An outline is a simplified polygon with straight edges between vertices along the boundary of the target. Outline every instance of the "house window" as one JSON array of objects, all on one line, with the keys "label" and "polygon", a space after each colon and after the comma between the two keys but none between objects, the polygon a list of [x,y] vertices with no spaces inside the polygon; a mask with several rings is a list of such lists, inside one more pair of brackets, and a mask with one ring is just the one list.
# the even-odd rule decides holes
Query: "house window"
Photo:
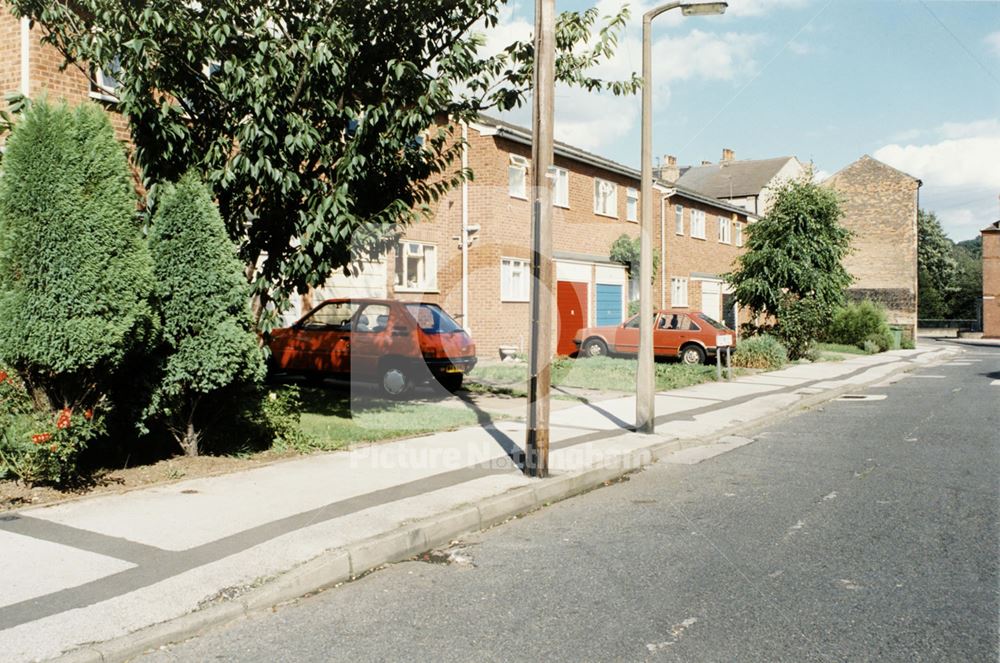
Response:
[{"label": "house window", "polygon": [[529,295],[530,269],[528,261],[514,258],[501,258],[501,301],[520,302],[529,302]]},{"label": "house window", "polygon": [[568,170],[561,168],[554,168],[554,179],[553,204],[560,207],[569,208],[569,193]]},{"label": "house window", "polygon": [[675,233],[678,235],[683,235],[684,233],[683,211],[684,209],[682,205],[675,205]]},{"label": "house window", "polygon": [[638,222],[639,192],[635,189],[630,187],[627,190],[626,221]]},{"label": "house window", "polygon": [[93,75],[90,85],[90,97],[107,101],[114,102],[118,101],[116,90],[122,85],[119,79],[121,67],[119,58],[116,56],[112,61],[103,67],[95,66],[92,71]]},{"label": "house window", "polygon": [[735,231],[736,247],[743,247],[743,224],[737,222],[735,225]]},{"label": "house window", "polygon": [[396,251],[395,270],[395,288],[400,291],[423,292],[437,290],[437,261],[435,245],[416,242],[405,241],[400,244]]},{"label": "house window", "polygon": [[731,220],[728,218],[720,216],[718,219],[718,241],[722,243],[731,244]]},{"label": "house window", "polygon": [[512,154],[510,157],[510,164],[508,167],[509,195],[516,198],[527,199],[527,190],[526,177],[528,165],[528,160],[521,156]]},{"label": "house window", "polygon": [[701,210],[691,210],[691,237],[702,239],[706,239],[705,230],[705,213]]},{"label": "house window", "polygon": [[671,305],[674,307],[688,307],[688,278],[683,278],[671,277]]},{"label": "house window", "polygon": [[602,215],[618,218],[617,205],[617,186],[612,182],[596,178],[594,179],[594,213]]}]

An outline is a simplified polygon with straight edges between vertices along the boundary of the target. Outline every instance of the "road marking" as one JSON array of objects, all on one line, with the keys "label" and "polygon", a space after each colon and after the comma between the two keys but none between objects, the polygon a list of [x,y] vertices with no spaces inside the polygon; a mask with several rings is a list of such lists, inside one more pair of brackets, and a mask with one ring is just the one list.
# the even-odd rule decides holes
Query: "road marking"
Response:
[{"label": "road marking", "polygon": [[995,379],[990,383],[992,387],[993,386],[1000,386],[1000,379]]},{"label": "road marking", "polygon": [[887,394],[846,394],[836,399],[839,401],[879,401],[887,398]]},{"label": "road marking", "polygon": [[970,362],[962,361],[964,362],[952,362],[946,365],[953,366],[970,366],[973,364]]},{"label": "road marking", "polygon": [[947,377],[943,375],[931,374],[916,374],[910,376],[914,378],[933,379],[942,379]]},{"label": "road marking", "polygon": [[835,491],[827,495],[822,498],[823,501],[827,501],[835,499],[837,496],[837,492]]}]

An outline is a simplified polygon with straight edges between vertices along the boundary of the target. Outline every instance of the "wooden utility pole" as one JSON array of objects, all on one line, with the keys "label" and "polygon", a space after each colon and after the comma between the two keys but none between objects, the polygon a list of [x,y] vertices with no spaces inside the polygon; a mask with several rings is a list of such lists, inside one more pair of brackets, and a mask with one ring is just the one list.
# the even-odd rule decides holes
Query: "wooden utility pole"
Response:
[{"label": "wooden utility pole", "polygon": [[525,459],[524,470],[529,476],[544,477],[548,474],[550,391],[551,382],[553,271],[552,258],[552,201],[551,172],[553,163],[554,85],[555,51],[555,0],[535,0],[534,71],[532,129],[532,172],[533,186],[530,351],[529,361],[530,365]]}]

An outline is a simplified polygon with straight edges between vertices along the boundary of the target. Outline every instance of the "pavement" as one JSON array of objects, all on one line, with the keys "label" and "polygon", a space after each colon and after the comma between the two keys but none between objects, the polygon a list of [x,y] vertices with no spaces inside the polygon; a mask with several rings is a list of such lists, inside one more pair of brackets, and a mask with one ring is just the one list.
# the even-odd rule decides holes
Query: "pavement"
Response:
[{"label": "pavement", "polygon": [[413,556],[534,509],[596,487],[665,457],[681,464],[734,449],[747,442],[741,436],[814,405],[882,383],[901,372],[944,362],[964,351],[950,344],[933,344],[838,362],[795,365],[782,370],[656,394],[656,434],[640,435],[629,430],[635,406],[631,396],[573,405],[551,412],[550,477],[544,480],[525,478],[516,465],[524,435],[523,421],[494,421],[484,412],[480,426],[297,459],[241,472],[0,514],[0,660],[119,661],[237,618],[361,576],[372,569]]}]

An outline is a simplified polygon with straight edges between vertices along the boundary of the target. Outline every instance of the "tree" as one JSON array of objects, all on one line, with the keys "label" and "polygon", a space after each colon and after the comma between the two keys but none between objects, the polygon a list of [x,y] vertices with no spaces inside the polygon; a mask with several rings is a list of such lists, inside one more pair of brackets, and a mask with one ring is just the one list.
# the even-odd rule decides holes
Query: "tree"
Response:
[{"label": "tree", "polygon": [[[211,187],[231,237],[237,244],[261,304],[274,297],[280,309],[290,292],[323,282],[333,269],[346,268],[356,259],[378,255],[394,243],[403,227],[428,211],[432,202],[472,173],[452,168],[462,146],[453,124],[490,109],[505,110],[521,105],[531,84],[533,45],[516,41],[494,55],[483,55],[484,37],[471,28],[495,26],[506,0],[395,0],[303,2],[288,0],[220,0],[212,3],[159,0],[123,4],[114,0],[13,0],[15,11],[46,26],[46,41],[59,49],[70,63],[100,64],[119,80],[117,108],[130,120],[135,160],[143,174],[150,206],[155,208],[158,186],[194,168]],[[638,89],[638,78],[607,82],[587,72],[612,54],[627,14],[625,10],[597,25],[597,9],[560,14],[556,31],[558,80],[591,90],[608,89],[619,95]]]},{"label": "tree", "polygon": [[953,250],[953,255],[956,262],[956,273],[953,291],[949,299],[948,318],[952,319],[971,320],[978,319],[981,314],[983,266],[981,255],[981,243],[967,240],[956,245]]},{"label": "tree", "polygon": [[[773,206],[766,216],[748,227],[747,251],[737,259],[737,269],[725,277],[733,287],[735,299],[756,317],[765,316],[777,319],[776,332],[789,347],[790,355],[795,358],[805,352],[821,328],[824,319],[828,321],[836,307],[842,304],[845,290],[853,280],[841,263],[850,250],[850,233],[838,223],[843,214],[836,193],[806,179],[788,181],[776,190]],[[782,334],[782,318],[788,318],[787,334]]]},{"label": "tree", "polygon": [[945,234],[935,214],[921,209],[918,213],[918,308],[923,318],[938,318],[948,316],[946,301],[957,291],[957,264],[954,254],[954,244]]},{"label": "tree", "polygon": [[148,347],[154,332],[149,298],[152,290],[152,262],[137,225],[136,197],[123,147],[117,142],[106,114],[93,103],[74,108],[38,102],[31,104],[8,138],[0,183],[0,362],[16,370],[41,408],[91,408],[109,394],[115,374],[131,355]]},{"label": "tree", "polygon": [[165,417],[169,429],[187,455],[198,455],[202,433],[198,418],[199,405],[207,402],[235,383],[257,382],[263,378],[263,360],[256,341],[249,304],[249,289],[242,275],[242,267],[209,192],[194,174],[188,174],[175,185],[163,185],[150,233],[150,249],[153,257],[158,309],[162,317],[162,379],[154,394],[150,410]]},{"label": "tree", "polygon": [[[638,277],[640,257],[640,237],[633,238],[623,232],[612,244],[609,256],[611,260],[625,266],[630,282]],[[651,279],[654,279],[659,267],[659,252],[654,249],[652,263]]]}]

